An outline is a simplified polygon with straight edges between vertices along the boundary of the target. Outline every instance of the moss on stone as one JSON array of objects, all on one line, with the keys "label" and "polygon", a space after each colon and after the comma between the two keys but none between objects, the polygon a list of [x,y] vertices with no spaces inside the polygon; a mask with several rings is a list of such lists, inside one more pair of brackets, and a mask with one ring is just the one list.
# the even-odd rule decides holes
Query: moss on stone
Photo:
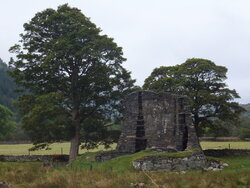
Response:
[{"label": "moss on stone", "polygon": [[165,153],[153,152],[148,150],[144,150],[144,151],[139,152],[143,154],[142,155],[141,157],[136,159],[137,160],[143,159],[148,156],[159,156],[166,157],[177,158],[181,158],[188,157],[192,155],[192,151],[185,151],[173,153]]}]

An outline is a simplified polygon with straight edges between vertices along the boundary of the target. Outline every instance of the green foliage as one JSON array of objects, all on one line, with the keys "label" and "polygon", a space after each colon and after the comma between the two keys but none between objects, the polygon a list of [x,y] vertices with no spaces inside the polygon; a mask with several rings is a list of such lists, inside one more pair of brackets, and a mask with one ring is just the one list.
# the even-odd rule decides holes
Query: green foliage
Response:
[{"label": "green foliage", "polygon": [[241,127],[246,128],[250,128],[250,104],[243,104],[245,105],[241,105],[245,110],[246,111],[242,113],[241,116]]},{"label": "green foliage", "polygon": [[14,105],[16,101],[19,94],[15,92],[17,88],[15,84],[12,79],[7,73],[10,70],[4,62],[0,59],[0,105],[2,105],[6,107],[12,111],[13,115],[11,119],[13,121],[9,121],[8,125],[9,126],[5,127],[5,131],[0,131],[1,133],[0,140],[28,140],[27,136],[21,128],[20,123],[19,125],[20,117],[20,116],[17,110]]},{"label": "green foliage", "polygon": [[241,139],[250,138],[250,128],[241,128],[240,131],[240,135],[239,136]]},{"label": "green foliage", "polygon": [[[63,100],[62,96],[57,93],[50,93],[39,96],[35,98],[34,96],[30,95],[23,95],[19,98],[19,102],[18,104],[20,108],[23,115],[22,123],[24,129],[28,131],[30,138],[35,141],[35,144],[46,142],[54,142],[59,140],[63,138],[63,139],[68,140],[70,135],[70,115],[65,109],[60,106]],[[45,145],[38,145],[41,146],[47,146]],[[36,135],[39,133],[39,136]]]},{"label": "green foliage", "polygon": [[0,105],[0,125],[4,125],[8,123],[10,120],[13,114],[8,108],[2,105]]},{"label": "green foliage", "polygon": [[154,69],[150,76],[145,81],[143,88],[154,90],[158,92],[171,92],[188,96],[190,99],[191,110],[193,115],[193,122],[200,136],[208,128],[215,133],[222,122],[227,122],[227,125],[232,125],[239,124],[239,115],[244,109],[237,103],[232,101],[236,98],[240,98],[235,90],[230,90],[225,84],[227,70],[226,67],[218,66],[210,60],[193,58],[194,59],[189,59],[183,64],[170,67],[162,67]]},{"label": "green foliage", "polygon": [[17,94],[14,91],[15,88],[16,90],[16,86],[12,80],[7,73],[8,68],[6,64],[0,59],[0,104],[6,106],[13,111],[14,111],[14,108],[12,104],[17,98]]},{"label": "green foliage", "polygon": [[110,144],[115,143],[117,143],[121,132],[122,131],[118,130],[110,129],[109,127],[113,125],[113,123],[109,124],[103,124],[105,123],[101,120],[93,117],[89,117],[91,118],[86,119],[85,123],[86,122],[84,127],[82,128],[81,133],[82,136],[81,141],[82,143],[81,148],[92,149],[97,148],[99,144],[100,145],[104,145],[105,149],[109,148]]},{"label": "green foliage", "polygon": [[203,128],[204,133],[203,134],[204,136],[219,137],[223,137],[238,136],[239,125],[237,126],[234,125],[236,124],[232,124],[229,122],[217,119],[210,125],[210,127]]},{"label": "green foliage", "polygon": [[[111,121],[120,116],[121,107],[120,103],[124,95],[131,91],[134,81],[130,78],[130,73],[122,67],[122,63],[126,60],[122,57],[122,48],[117,46],[113,39],[101,34],[101,30],[76,8],[72,8],[65,4],[57,8],[57,10],[49,9],[39,12],[32,18],[30,22],[24,24],[25,33],[21,34],[21,43],[10,48],[10,51],[16,54],[16,58],[11,60],[10,64],[12,69],[10,74],[18,85],[27,90],[30,93],[20,97],[18,106],[21,112],[24,117],[22,123],[24,128],[29,131],[33,141],[36,143],[46,143],[53,142],[60,139],[75,139],[75,145],[78,146],[80,141],[89,142],[91,147],[102,141],[102,145],[113,141],[107,135],[107,126]],[[78,136],[80,133],[80,140]]]},{"label": "green foliage", "polygon": [[242,104],[242,107],[245,108],[246,112],[245,110],[244,114],[250,117],[250,104]]},{"label": "green foliage", "polygon": [[13,129],[15,125],[15,122],[11,121],[12,119],[13,113],[6,107],[2,105],[0,105],[0,140],[2,140],[8,136]]},{"label": "green foliage", "polygon": [[241,106],[246,110],[245,112],[241,114],[240,119],[240,126],[239,130],[238,135],[241,139],[250,138],[250,104],[245,104]]}]

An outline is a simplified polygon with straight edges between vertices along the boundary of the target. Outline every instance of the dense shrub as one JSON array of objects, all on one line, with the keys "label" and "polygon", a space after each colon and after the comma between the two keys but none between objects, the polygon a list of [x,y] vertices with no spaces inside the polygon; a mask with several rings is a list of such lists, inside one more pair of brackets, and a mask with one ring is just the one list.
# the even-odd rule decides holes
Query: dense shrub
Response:
[{"label": "dense shrub", "polygon": [[241,128],[240,131],[240,137],[241,139],[250,138],[250,128]]}]

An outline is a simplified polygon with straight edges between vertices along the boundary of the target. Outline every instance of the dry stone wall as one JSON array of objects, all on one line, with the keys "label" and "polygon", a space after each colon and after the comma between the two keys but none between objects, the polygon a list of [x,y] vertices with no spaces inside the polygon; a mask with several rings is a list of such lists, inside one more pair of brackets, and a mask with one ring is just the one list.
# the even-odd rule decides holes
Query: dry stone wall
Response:
[{"label": "dry stone wall", "polygon": [[21,155],[17,156],[11,155],[0,155],[0,161],[11,162],[35,162],[39,161],[41,162],[54,161],[58,161],[67,162],[69,158],[69,156],[67,155]]},{"label": "dry stone wall", "polygon": [[133,162],[133,166],[135,169],[147,171],[167,171],[165,172],[174,171],[183,171],[199,169],[203,169],[208,166],[207,160],[202,152],[198,152],[186,157],[176,157],[151,155],[145,157],[141,159],[136,160]]},{"label": "dry stone wall", "polygon": [[250,150],[244,149],[209,149],[207,150],[203,150],[204,154],[207,156],[219,157],[230,156],[250,156]]}]

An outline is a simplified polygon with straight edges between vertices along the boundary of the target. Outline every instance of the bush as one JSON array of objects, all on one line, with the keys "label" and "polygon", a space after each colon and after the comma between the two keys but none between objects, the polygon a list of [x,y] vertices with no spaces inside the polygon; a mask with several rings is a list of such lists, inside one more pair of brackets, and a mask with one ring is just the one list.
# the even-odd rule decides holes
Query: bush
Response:
[{"label": "bush", "polygon": [[4,155],[0,155],[0,162],[4,162],[5,160]]},{"label": "bush", "polygon": [[250,138],[250,128],[241,128],[240,131],[240,136],[239,137],[244,140],[246,138]]}]

